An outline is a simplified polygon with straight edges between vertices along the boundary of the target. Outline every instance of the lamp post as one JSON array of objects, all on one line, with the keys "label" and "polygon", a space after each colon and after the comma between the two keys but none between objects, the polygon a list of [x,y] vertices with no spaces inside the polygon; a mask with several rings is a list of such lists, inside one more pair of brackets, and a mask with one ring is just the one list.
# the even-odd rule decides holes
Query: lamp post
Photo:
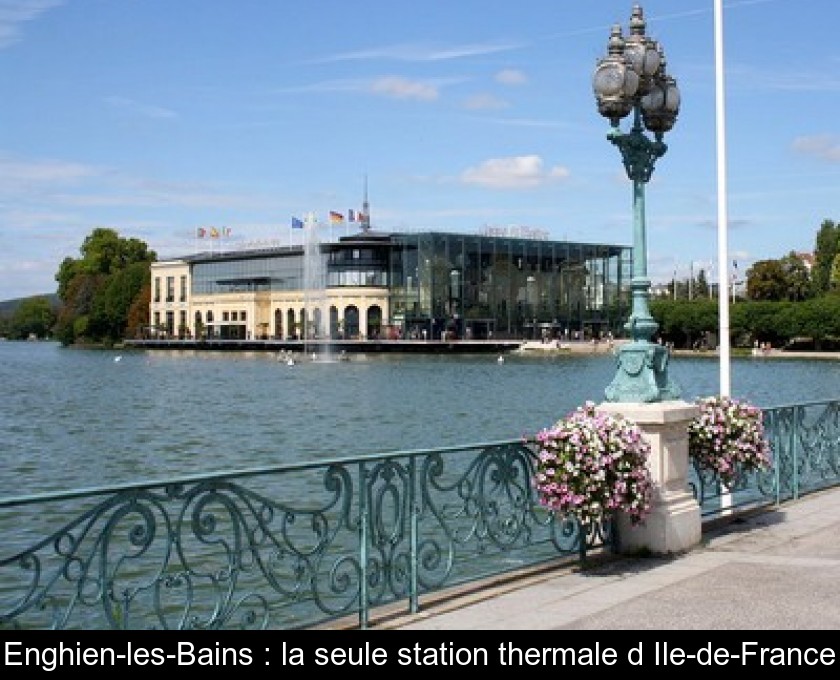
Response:
[{"label": "lamp post", "polygon": [[[616,376],[605,391],[607,402],[654,402],[677,399],[681,391],[667,376],[669,353],[667,347],[651,341],[658,327],[649,310],[650,282],[647,275],[647,258],[644,189],[652,174],[656,160],[665,154],[667,147],[663,140],[664,136],[674,125],[679,108],[680,96],[675,80],[666,73],[664,52],[658,43],[645,35],[646,25],[641,7],[635,4],[630,20],[629,35],[625,38],[619,25],[613,25],[609,39],[607,56],[599,60],[593,75],[593,86],[599,113],[610,120],[611,128],[606,138],[620,150],[626,172],[633,185],[633,266],[631,284],[632,304],[631,315],[625,327],[632,340],[619,347]],[[622,132],[618,124],[632,113],[632,126],[629,132]]]}]

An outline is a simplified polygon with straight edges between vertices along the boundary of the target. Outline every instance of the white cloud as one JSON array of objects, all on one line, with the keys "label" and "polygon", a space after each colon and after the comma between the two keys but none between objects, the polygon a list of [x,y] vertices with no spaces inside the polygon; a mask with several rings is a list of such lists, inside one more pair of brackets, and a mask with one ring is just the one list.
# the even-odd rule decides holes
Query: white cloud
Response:
[{"label": "white cloud", "polygon": [[553,180],[562,180],[569,176],[569,170],[561,166],[556,166],[547,171],[543,170],[543,161],[537,154],[504,158],[489,159],[477,166],[469,168],[461,174],[461,179],[464,183],[479,185],[491,188],[510,189],[531,188],[539,186]]},{"label": "white cloud", "polygon": [[400,76],[387,76],[378,79],[373,82],[370,87],[371,92],[400,99],[412,99],[426,101],[436,100],[439,96],[439,91],[437,87],[428,83],[417,81],[413,81]]},{"label": "white cloud", "polygon": [[43,13],[53,8],[64,4],[64,0],[0,0],[0,49],[17,43],[21,38],[19,25],[25,22],[35,20]]},{"label": "white cloud", "polygon": [[497,73],[495,77],[496,81],[505,85],[520,85],[527,82],[527,78],[523,72],[516,69],[504,69]]},{"label": "white cloud", "polygon": [[100,174],[99,170],[83,164],[54,160],[23,161],[0,157],[0,182],[7,186],[24,183],[31,184],[45,184],[59,182],[73,182]]},{"label": "white cloud", "polygon": [[498,98],[490,94],[485,93],[474,95],[466,99],[463,103],[463,108],[474,110],[479,110],[500,109],[509,107],[509,103],[502,99]]},{"label": "white cloud", "polygon": [[384,59],[417,62],[428,62],[449,60],[491,54],[519,48],[519,45],[512,43],[475,43],[444,48],[440,48],[411,44],[405,44],[374,48],[331,55],[315,60],[316,63],[340,61]]},{"label": "white cloud", "polygon": [[840,161],[840,138],[833,135],[823,134],[824,135],[804,136],[795,139],[792,145],[793,150],[799,153],[816,157],[820,159],[832,162],[836,162]]}]

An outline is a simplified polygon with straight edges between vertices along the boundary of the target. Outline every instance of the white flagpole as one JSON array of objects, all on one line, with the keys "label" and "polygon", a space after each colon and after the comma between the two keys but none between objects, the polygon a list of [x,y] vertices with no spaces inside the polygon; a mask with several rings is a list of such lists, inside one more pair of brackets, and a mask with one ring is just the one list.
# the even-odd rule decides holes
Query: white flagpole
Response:
[{"label": "white flagpole", "polygon": [[[724,272],[728,272],[728,242],[726,168],[725,99],[723,46],[723,16],[722,0],[714,0],[715,16],[715,61],[716,83],[717,172],[718,184],[718,256],[719,270],[722,280]],[[719,297],[719,320],[720,350],[719,354],[720,370],[720,397],[730,397],[731,386],[730,367],[730,339],[729,296],[722,293]],[[731,489],[722,484],[720,504],[723,515],[731,513],[732,499]]]},{"label": "white flagpole", "polygon": [[[714,0],[716,99],[717,156],[718,226],[718,263],[719,279],[720,283],[729,278],[723,274],[729,271],[728,244],[726,169],[725,96],[724,77],[722,0]],[[729,296],[721,289],[719,296],[719,347],[720,381],[719,391],[721,396],[729,396],[731,388],[730,367],[730,341]]]}]

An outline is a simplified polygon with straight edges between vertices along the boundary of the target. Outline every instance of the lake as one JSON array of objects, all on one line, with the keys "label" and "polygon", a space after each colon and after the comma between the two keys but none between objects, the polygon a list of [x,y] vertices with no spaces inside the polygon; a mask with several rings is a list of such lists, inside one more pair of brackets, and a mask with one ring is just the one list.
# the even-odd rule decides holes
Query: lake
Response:
[{"label": "lake", "polygon": [[[588,399],[599,403],[616,370],[610,355],[507,355],[503,364],[493,355],[354,355],[346,362],[301,362],[289,367],[271,352],[113,351],[64,348],[52,342],[0,342],[0,379],[4,394],[0,420],[0,497],[140,481],[402,449],[418,449],[511,439],[536,433]],[[840,360],[745,357],[731,360],[731,394],[763,406],[840,398]],[[674,356],[669,371],[686,401],[718,393],[719,369],[716,356]]]}]

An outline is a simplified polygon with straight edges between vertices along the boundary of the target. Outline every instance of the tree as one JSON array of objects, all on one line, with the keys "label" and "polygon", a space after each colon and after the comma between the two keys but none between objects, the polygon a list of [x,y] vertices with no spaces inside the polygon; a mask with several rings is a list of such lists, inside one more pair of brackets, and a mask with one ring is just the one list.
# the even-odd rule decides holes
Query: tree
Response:
[{"label": "tree", "polygon": [[754,263],[747,271],[747,297],[752,300],[778,301],[787,299],[789,289],[787,276],[780,260],[761,260]]},{"label": "tree", "polygon": [[829,287],[832,292],[840,290],[840,252],[834,257],[830,276]]},{"label": "tree", "polygon": [[693,297],[698,298],[707,298],[709,295],[709,285],[707,280],[706,271],[700,268],[696,281],[694,293]]},{"label": "tree", "polygon": [[149,312],[151,297],[151,281],[147,279],[129,307],[126,320],[125,337],[130,338],[137,338],[142,337],[143,332],[150,322]]},{"label": "tree", "polygon": [[832,220],[824,220],[817,235],[814,254],[815,261],[812,273],[812,287],[814,296],[826,293],[830,288],[831,272],[835,257],[840,251],[840,225],[836,225]]},{"label": "tree", "polygon": [[56,314],[47,298],[42,296],[37,296],[23,300],[12,315],[9,326],[9,336],[14,339],[26,339],[31,335],[41,339],[48,337],[51,333],[56,319]]},{"label": "tree", "polygon": [[812,292],[811,287],[811,276],[802,258],[792,250],[787,256],[783,257],[780,261],[784,273],[787,280],[788,291],[786,299],[792,301],[801,301],[809,298]]},{"label": "tree", "polygon": [[68,257],[63,260],[56,275],[61,302],[55,334],[64,345],[79,341],[113,343],[123,338],[127,328],[129,312],[150,278],[150,263],[156,260],[156,255],[141,240],[123,238],[113,229],[99,227],[87,236],[80,248],[81,258],[75,259]]},{"label": "tree", "polygon": [[149,280],[150,274],[149,266],[144,262],[135,262],[107,277],[107,281],[95,298],[91,318],[91,330],[99,338],[112,343],[116,342],[125,337],[129,311],[143,288]]}]

